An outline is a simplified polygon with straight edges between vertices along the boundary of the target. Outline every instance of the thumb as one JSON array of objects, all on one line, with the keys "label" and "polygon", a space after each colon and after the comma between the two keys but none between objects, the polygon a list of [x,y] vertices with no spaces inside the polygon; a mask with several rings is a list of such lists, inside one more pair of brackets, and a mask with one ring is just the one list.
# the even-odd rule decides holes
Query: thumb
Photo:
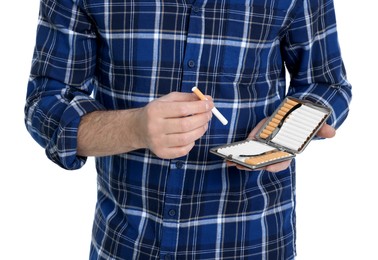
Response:
[{"label": "thumb", "polygon": [[176,92],[172,92],[159,98],[160,101],[171,101],[180,102],[191,101],[195,101],[199,100],[197,96],[196,95],[192,93]]},{"label": "thumb", "polygon": [[331,138],[335,136],[336,134],[336,129],[331,126],[327,124],[324,124],[319,130],[317,133],[317,136],[323,138]]}]

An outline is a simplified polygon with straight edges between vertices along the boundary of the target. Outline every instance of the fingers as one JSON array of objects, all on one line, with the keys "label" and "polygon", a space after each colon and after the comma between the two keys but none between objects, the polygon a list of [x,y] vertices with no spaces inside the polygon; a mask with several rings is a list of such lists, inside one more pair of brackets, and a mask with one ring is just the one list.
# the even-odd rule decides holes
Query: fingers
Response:
[{"label": "fingers", "polygon": [[[193,93],[174,92],[172,92],[168,94],[159,98],[158,100],[163,101],[181,102],[185,102],[185,101],[189,102],[192,101],[196,101],[201,100]],[[206,95],[204,96],[208,99],[207,100],[211,101],[213,100],[211,96]]]},{"label": "fingers", "polygon": [[212,116],[212,112],[206,111],[204,112],[199,114],[195,114],[190,116],[175,118],[171,118],[165,119],[166,123],[164,126],[164,131],[168,134],[176,134],[188,132],[192,131],[205,125],[209,122]]},{"label": "fingers", "polygon": [[209,100],[204,101],[200,100],[190,101],[159,101],[161,100],[155,102],[155,111],[157,116],[168,119],[169,118],[181,118],[197,114],[205,113],[210,111],[214,106],[213,102]]},{"label": "fingers", "polygon": [[160,115],[165,118],[175,118],[184,117],[195,114],[203,113],[211,110],[214,106],[211,96],[206,96],[207,100],[199,100],[197,96],[193,93],[187,93],[173,92],[160,98],[154,101],[156,106],[156,110],[159,111]]},{"label": "fingers", "polygon": [[331,126],[327,124],[324,124],[319,130],[317,133],[317,136],[323,138],[331,138],[335,136],[336,134],[336,129]]},{"label": "fingers", "polygon": [[195,141],[204,135],[208,128],[208,123],[202,126],[189,132],[174,134],[169,134],[157,135],[149,141],[150,146],[149,148],[159,157],[165,159],[171,159],[179,157],[184,156],[189,153],[189,151],[195,146]]},{"label": "fingers", "polygon": [[146,108],[147,118],[147,126],[151,133],[155,132],[167,135],[188,133],[196,129],[206,127],[212,116],[211,109],[212,108],[211,101],[197,101],[185,102],[164,102],[158,101],[150,103]]},{"label": "fingers", "polygon": [[286,160],[288,161],[285,161],[278,163],[270,165],[265,168],[266,171],[273,172],[277,172],[282,171],[286,169],[290,166],[291,160]]},{"label": "fingers", "polygon": [[264,118],[266,119],[261,120],[253,129],[250,134],[249,133],[248,139],[255,139],[255,137],[258,132],[264,124],[268,119],[269,118]]},{"label": "fingers", "polygon": [[234,166],[238,169],[241,170],[252,171],[252,169],[248,168],[238,164],[234,163],[235,162],[226,161],[227,166],[229,167]]},{"label": "fingers", "polygon": [[158,157],[162,159],[172,159],[180,157],[187,155],[194,146],[195,143],[194,142],[185,146],[175,147],[171,148],[167,147],[160,147],[157,149],[151,149],[152,152]]},{"label": "fingers", "polygon": [[172,147],[172,148],[176,147],[185,146],[189,144],[193,143],[198,139],[203,136],[208,129],[208,124],[206,123],[199,127],[192,130],[180,133],[168,134],[166,134],[164,138],[167,147]]},{"label": "fingers", "polygon": [[168,95],[150,102],[147,106],[143,108],[141,115],[140,121],[143,122],[139,127],[144,138],[145,147],[148,148],[160,158],[169,159],[180,157],[185,155],[193,148],[195,141],[202,137],[208,129],[208,123],[212,116],[211,110],[214,105],[211,99],[203,101],[199,100],[193,93],[172,93]]}]

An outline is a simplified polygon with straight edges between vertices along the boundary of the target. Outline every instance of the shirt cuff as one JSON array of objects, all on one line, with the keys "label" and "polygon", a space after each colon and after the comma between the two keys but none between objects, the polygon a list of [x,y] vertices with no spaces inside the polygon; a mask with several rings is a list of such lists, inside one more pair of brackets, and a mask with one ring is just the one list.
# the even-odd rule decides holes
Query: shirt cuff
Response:
[{"label": "shirt cuff", "polygon": [[74,98],[63,112],[59,126],[54,135],[51,139],[46,148],[46,154],[48,158],[61,167],[68,170],[75,170],[81,168],[86,163],[87,157],[79,156],[77,154],[77,135],[81,117],[88,113],[100,110],[105,110],[103,106],[90,97],[81,95]]},{"label": "shirt cuff", "polygon": [[327,123],[336,129],[340,127],[345,120],[349,112],[349,106],[351,99],[351,89],[350,85],[331,85],[317,83],[306,86],[302,86],[293,88],[289,88],[288,96],[292,96],[301,99],[308,100],[315,103],[325,106],[329,107],[331,110],[331,114],[327,121]]}]

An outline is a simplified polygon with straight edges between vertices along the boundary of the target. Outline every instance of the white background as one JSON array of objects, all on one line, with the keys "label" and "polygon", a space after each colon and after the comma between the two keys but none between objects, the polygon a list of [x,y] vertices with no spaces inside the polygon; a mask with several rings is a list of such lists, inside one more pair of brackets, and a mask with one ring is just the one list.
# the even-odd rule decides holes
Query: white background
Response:
[{"label": "white background", "polygon": [[[376,186],[378,182],[377,157],[377,122],[378,88],[377,83],[378,63],[377,43],[374,39],[378,31],[377,2],[372,0],[351,1],[347,0],[335,0],[340,43],[349,79],[353,85],[353,98],[350,115],[345,123],[339,130],[336,137],[327,141],[313,142],[297,158],[298,169],[297,178],[297,242],[298,260],[378,259],[378,217],[377,208],[378,190]],[[1,7],[2,13],[0,17],[1,33],[0,50],[1,54],[0,85],[1,100],[0,105],[0,143],[2,152],[0,158],[0,259],[18,260],[22,259],[55,260],[63,259],[78,260],[88,259],[92,222],[96,196],[96,177],[93,158],[79,171],[64,171],[47,159],[42,148],[34,142],[26,130],[23,121],[23,111],[28,77],[34,44],[39,0],[4,1]]]}]

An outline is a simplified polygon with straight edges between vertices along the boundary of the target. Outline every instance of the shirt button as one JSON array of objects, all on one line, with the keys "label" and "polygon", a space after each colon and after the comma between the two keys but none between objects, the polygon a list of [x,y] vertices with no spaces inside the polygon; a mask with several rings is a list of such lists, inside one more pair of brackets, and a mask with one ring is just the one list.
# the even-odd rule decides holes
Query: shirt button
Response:
[{"label": "shirt button", "polygon": [[195,66],[195,62],[193,60],[189,60],[188,62],[188,66],[191,68],[194,68]]},{"label": "shirt button", "polygon": [[176,164],[176,168],[178,169],[182,169],[184,166],[184,162],[180,161],[177,161]]},{"label": "shirt button", "polygon": [[172,209],[170,210],[169,210],[168,214],[170,215],[168,216],[174,217],[176,214],[176,210]]},{"label": "shirt button", "polygon": [[193,12],[197,13],[198,11],[199,13],[199,7],[195,6],[192,8]]}]

